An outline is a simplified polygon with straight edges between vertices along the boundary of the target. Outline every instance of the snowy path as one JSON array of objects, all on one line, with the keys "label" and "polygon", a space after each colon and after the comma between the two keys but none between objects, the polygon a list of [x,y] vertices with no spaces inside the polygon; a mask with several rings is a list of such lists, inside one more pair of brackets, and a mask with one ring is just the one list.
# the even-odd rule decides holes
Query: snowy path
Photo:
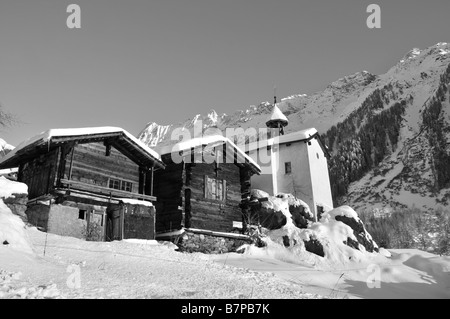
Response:
[{"label": "snowy path", "polygon": [[227,264],[239,267],[243,267],[257,271],[274,273],[276,276],[301,287],[304,292],[319,294],[326,297],[335,298],[404,299],[426,298],[439,299],[450,299],[450,257],[441,257],[418,250],[391,250],[392,256],[387,262],[384,258],[375,259],[373,265],[379,266],[380,282],[379,288],[369,288],[367,280],[375,274],[374,268],[367,268],[372,264],[350,265],[346,267],[337,267],[333,269],[320,269],[281,261],[272,259],[235,254],[231,254],[227,257],[223,256],[215,256],[216,262],[223,262],[226,258]]},{"label": "snowy path", "polygon": [[[72,298],[221,298],[255,298],[259,299],[276,298],[320,298],[316,295],[304,293],[299,285],[290,283],[269,273],[258,272],[232,267],[223,263],[214,262],[208,255],[198,254],[185,254],[174,251],[172,244],[160,245],[153,241],[100,243],[83,241],[73,238],[48,234],[46,247],[46,234],[29,228],[27,232],[33,245],[37,256],[33,256],[14,251],[6,247],[0,247],[0,269],[16,275],[17,279],[8,282],[0,282],[0,288],[9,285],[10,297],[21,287],[36,287],[30,292],[18,297],[33,297],[32,293],[38,286],[54,288],[55,284],[59,294],[55,297]],[[79,269],[80,285],[77,289],[75,279],[76,269]],[[45,257],[43,255],[45,245]]]},{"label": "snowy path", "polygon": [[[344,266],[313,267],[304,263],[290,263],[274,258],[233,253],[220,255],[190,254],[176,252],[172,244],[161,244],[154,241],[127,241],[106,243],[88,242],[72,238],[42,233],[31,227],[26,232],[34,248],[35,256],[0,244],[0,298],[135,298],[220,299],[227,298],[274,299],[333,298],[431,298],[450,299],[450,257],[441,257],[417,250],[391,250],[393,256],[388,259],[377,255],[370,261],[379,267],[380,288],[368,288],[367,281],[371,273],[368,269],[369,263],[354,263]],[[75,270],[79,270],[79,287],[74,286]]]}]

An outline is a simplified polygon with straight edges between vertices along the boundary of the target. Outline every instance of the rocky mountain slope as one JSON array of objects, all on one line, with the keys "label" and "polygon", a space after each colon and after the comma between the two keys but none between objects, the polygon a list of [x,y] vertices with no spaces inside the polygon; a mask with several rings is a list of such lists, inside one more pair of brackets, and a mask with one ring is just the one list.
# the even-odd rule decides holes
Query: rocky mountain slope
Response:
[{"label": "rocky mountain slope", "polygon": [[[437,204],[448,205],[450,198],[450,157],[449,153],[450,125],[450,96],[448,88],[450,80],[450,44],[439,43],[424,50],[413,49],[385,74],[377,75],[364,71],[339,79],[329,85],[322,91],[311,94],[299,94],[282,99],[278,106],[289,120],[285,133],[313,127],[319,131],[332,154],[329,164],[333,193],[336,204],[347,204],[357,209],[406,207],[414,205],[426,209],[433,209]],[[225,133],[225,128],[263,128],[272,108],[272,103],[264,102],[232,113],[219,115],[213,110],[207,115],[198,115],[181,123],[162,125],[152,122],[147,124],[138,137],[148,145],[156,148],[176,142],[171,136],[176,128],[186,129],[194,138],[194,126],[201,124],[203,130],[214,127]]]}]

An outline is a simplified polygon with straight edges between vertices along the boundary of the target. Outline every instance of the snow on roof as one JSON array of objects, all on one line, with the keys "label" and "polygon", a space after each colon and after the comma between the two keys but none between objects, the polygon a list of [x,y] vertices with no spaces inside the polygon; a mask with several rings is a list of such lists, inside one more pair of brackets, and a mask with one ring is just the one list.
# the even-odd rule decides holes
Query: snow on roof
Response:
[{"label": "snow on roof", "polygon": [[268,119],[266,123],[268,126],[272,123],[275,122],[281,122],[285,125],[287,125],[289,121],[288,121],[287,117],[283,114],[276,104],[275,104],[271,115]]},{"label": "snow on roof", "polygon": [[46,142],[50,142],[52,138],[57,137],[79,136],[90,135],[102,134],[115,133],[122,133],[133,142],[153,157],[160,161],[161,161],[160,155],[155,151],[151,149],[141,141],[122,128],[116,127],[86,127],[84,128],[75,128],[55,129],[51,129],[43,132],[22,142],[21,144],[11,151],[4,157],[0,159],[0,163],[1,163],[13,157],[17,152],[34,143],[39,141]]},{"label": "snow on roof", "polygon": [[3,175],[7,175],[13,173],[18,173],[18,167],[13,167],[15,168],[1,169],[0,170],[0,176]]},{"label": "snow on roof", "polygon": [[222,145],[226,143],[228,148],[235,150],[238,154],[252,165],[259,171],[261,171],[260,166],[249,156],[234,143],[228,138],[221,135],[210,135],[206,136],[195,138],[180,142],[176,144],[163,147],[160,151],[161,155],[179,152],[188,150],[202,146],[207,145],[212,148]]},{"label": "snow on roof", "polygon": [[257,149],[266,148],[264,147],[294,142],[298,141],[307,140],[319,132],[314,128],[310,128],[301,131],[295,132],[289,134],[277,136],[266,140],[258,141],[250,143],[245,147],[245,151],[252,151]]},{"label": "snow on roof", "polygon": [[152,203],[148,201],[140,200],[125,198],[114,198],[124,203],[135,205],[141,205],[151,207],[153,207],[153,205]]}]

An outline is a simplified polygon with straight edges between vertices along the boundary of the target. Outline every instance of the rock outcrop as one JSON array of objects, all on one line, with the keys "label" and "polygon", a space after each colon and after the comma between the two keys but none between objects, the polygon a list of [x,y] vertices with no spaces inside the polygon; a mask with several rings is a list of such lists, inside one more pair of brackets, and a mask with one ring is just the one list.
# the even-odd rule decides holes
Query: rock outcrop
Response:
[{"label": "rock outcrop", "polygon": [[292,252],[297,253],[306,251],[323,258],[328,258],[346,260],[352,259],[354,254],[378,252],[378,247],[353,209],[347,206],[343,206],[324,213],[319,221],[315,222],[307,204],[290,194],[279,194],[273,197],[259,190],[252,190],[251,197],[253,201],[258,200],[259,204],[252,205],[251,220],[257,223],[263,229],[260,240],[266,244],[258,247],[270,246],[270,241]]}]

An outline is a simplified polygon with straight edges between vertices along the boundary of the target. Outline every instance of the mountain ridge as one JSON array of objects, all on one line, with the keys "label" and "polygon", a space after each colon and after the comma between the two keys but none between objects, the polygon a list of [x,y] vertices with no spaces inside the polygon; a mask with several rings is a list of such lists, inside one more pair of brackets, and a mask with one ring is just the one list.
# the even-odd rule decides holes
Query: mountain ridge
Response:
[{"label": "mountain ridge", "polygon": [[[437,204],[448,205],[450,181],[444,165],[450,157],[446,146],[450,138],[450,108],[448,92],[450,68],[450,44],[443,42],[422,50],[416,48],[408,52],[384,74],[376,75],[363,71],[345,76],[327,85],[324,90],[309,94],[297,94],[282,98],[277,105],[290,121],[284,133],[315,127],[324,139],[332,154],[329,164],[336,204],[347,204],[361,210],[374,206],[383,209],[409,206],[410,202],[424,209],[433,209]],[[267,101],[229,114],[218,114],[213,109],[206,115],[199,114],[183,122],[165,125],[149,122],[138,136],[143,142],[157,150],[161,146],[173,144],[177,141],[170,138],[175,127],[190,131],[192,138],[194,126],[201,122],[204,130],[213,126],[224,132],[227,127],[265,128],[265,122],[272,110],[272,104]],[[436,173],[436,166],[441,172]]]}]

